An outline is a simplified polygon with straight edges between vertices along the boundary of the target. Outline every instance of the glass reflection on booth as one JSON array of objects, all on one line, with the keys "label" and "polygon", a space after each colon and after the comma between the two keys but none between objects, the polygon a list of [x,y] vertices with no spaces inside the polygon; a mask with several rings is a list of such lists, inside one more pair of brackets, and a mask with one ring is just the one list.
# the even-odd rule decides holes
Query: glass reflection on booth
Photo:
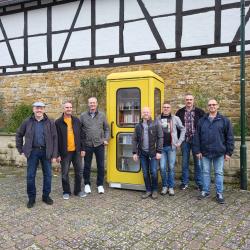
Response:
[{"label": "glass reflection on booth", "polygon": [[119,171],[132,172],[139,172],[140,168],[139,162],[137,162],[133,161],[132,142],[132,138],[133,134],[131,133],[119,133],[117,139],[117,162],[117,167]]},{"label": "glass reflection on booth", "polygon": [[140,90],[136,88],[128,88],[126,89],[119,89],[117,92],[117,125],[121,127],[134,127],[140,120],[141,107],[140,102]]}]

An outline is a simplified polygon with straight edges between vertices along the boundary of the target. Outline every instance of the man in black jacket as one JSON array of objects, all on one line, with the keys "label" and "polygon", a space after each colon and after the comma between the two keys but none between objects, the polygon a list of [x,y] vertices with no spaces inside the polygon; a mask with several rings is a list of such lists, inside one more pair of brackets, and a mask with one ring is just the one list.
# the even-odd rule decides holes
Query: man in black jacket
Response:
[{"label": "man in black jacket", "polygon": [[[34,206],[36,199],[36,190],[35,181],[36,173],[39,161],[41,162],[43,174],[43,194],[42,199],[46,204],[51,205],[53,204],[53,200],[50,198],[52,174],[51,173],[51,161],[56,163],[57,149],[57,134],[55,125],[53,121],[49,119],[45,113],[45,104],[42,102],[35,102],[33,105],[33,115],[25,120],[18,129],[16,135],[16,146],[19,153],[27,158],[27,191],[29,200],[26,207],[30,208]],[[23,137],[25,137],[25,142],[24,144]]]},{"label": "man in black jacket", "polygon": [[180,186],[180,190],[184,190],[188,187],[189,181],[189,165],[190,153],[192,150],[194,165],[194,176],[195,182],[199,190],[202,190],[202,183],[201,168],[200,161],[196,158],[193,147],[193,139],[199,119],[206,113],[204,111],[194,106],[194,99],[193,95],[189,94],[188,93],[185,97],[185,107],[182,108],[177,111],[176,116],[178,116],[182,122],[182,123],[185,127],[186,131],[185,138],[181,146],[182,154],[182,182]]},{"label": "man in black jacket", "polygon": [[87,195],[81,191],[82,169],[82,157],[86,154],[83,150],[81,139],[81,125],[80,120],[76,117],[72,116],[72,104],[70,101],[66,101],[63,106],[64,111],[61,117],[55,121],[58,135],[58,156],[57,161],[61,163],[62,180],[63,194],[63,199],[68,200],[71,194],[70,184],[69,177],[69,172],[70,164],[73,163],[75,177],[74,194],[84,198]]},{"label": "man in black jacket", "polygon": [[232,127],[231,123],[228,118],[221,115],[218,111],[219,106],[216,100],[212,99],[208,101],[208,107],[209,113],[199,120],[197,130],[194,139],[194,151],[197,157],[201,160],[202,164],[203,189],[198,199],[202,199],[208,197],[210,193],[210,168],[213,163],[214,169],[216,192],[216,199],[218,203],[222,204],[224,203],[223,190],[224,161],[229,160],[233,152],[234,148],[234,139]]},{"label": "man in black jacket", "polygon": [[161,154],[163,146],[163,132],[160,124],[156,121],[152,121],[151,116],[150,110],[147,106],[142,109],[142,121],[136,125],[133,137],[133,160],[138,162],[138,158],[140,158],[146,190],[146,193],[142,195],[143,199],[150,197],[152,195],[152,199],[156,199],[158,195],[157,190],[158,192],[158,183],[157,160],[161,159]]}]

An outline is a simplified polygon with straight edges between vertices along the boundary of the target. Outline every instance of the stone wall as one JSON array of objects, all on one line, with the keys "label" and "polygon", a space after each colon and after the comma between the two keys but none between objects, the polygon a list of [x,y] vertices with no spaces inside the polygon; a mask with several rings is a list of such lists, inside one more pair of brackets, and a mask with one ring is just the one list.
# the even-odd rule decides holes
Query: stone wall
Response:
[{"label": "stone wall", "polygon": [[[64,71],[56,71],[52,72],[14,75],[0,77],[0,94],[3,95],[3,101],[4,111],[8,114],[13,108],[17,104],[22,102],[27,103],[31,103],[36,100],[42,100],[48,104],[47,109],[47,113],[53,117],[58,117],[61,112],[61,103],[67,99],[73,99],[80,85],[80,79],[87,76],[95,76],[97,75],[106,76],[111,73],[118,72],[141,70],[151,70],[160,75],[165,80],[165,99],[171,101],[173,105],[174,112],[183,105],[183,97],[185,93],[195,91],[198,95],[201,93],[208,97],[215,97],[219,99],[221,111],[235,122],[239,119],[240,113],[240,61],[239,56],[235,57],[227,57],[193,60],[134,65],[109,68],[98,68]],[[250,113],[250,89],[248,81],[246,81],[246,103],[248,118]],[[248,80],[250,73],[250,56],[246,56],[246,80]],[[247,122],[250,126],[250,117]]]},{"label": "stone wall", "polygon": [[[19,155],[15,147],[15,134],[5,134],[1,133],[0,136],[0,166],[8,166],[13,168],[18,167],[26,167],[26,161],[25,157]],[[229,161],[225,163],[225,171],[224,169],[225,177],[225,182],[230,183],[239,183],[240,179],[240,138],[236,138],[236,142],[235,144],[236,148],[232,157]],[[248,185],[250,190],[250,138],[248,138],[247,143],[247,150],[248,150],[247,154],[248,176]],[[179,178],[181,174],[181,156],[179,151],[178,154],[176,168],[176,177]],[[191,176],[193,175],[193,167],[190,168]],[[55,164],[52,166],[58,169],[59,165]],[[95,161],[93,161],[94,167],[95,169]],[[192,157],[191,158],[192,161]]]}]

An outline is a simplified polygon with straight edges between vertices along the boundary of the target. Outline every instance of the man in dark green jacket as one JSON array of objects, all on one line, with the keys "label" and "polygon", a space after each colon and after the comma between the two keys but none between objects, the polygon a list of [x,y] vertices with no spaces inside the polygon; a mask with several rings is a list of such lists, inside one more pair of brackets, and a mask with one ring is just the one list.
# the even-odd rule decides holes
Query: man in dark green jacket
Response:
[{"label": "man in dark green jacket", "polygon": [[[50,120],[45,113],[45,104],[42,102],[35,102],[33,105],[33,115],[25,120],[18,129],[16,135],[16,146],[19,153],[27,158],[27,191],[29,200],[26,207],[30,208],[34,206],[36,199],[36,190],[35,181],[36,173],[39,161],[41,162],[44,177],[43,182],[43,194],[42,199],[46,204],[51,205],[53,204],[53,200],[50,198],[52,174],[51,173],[51,162],[56,162],[57,152],[58,148],[57,139],[57,133],[54,121]],[[23,137],[26,139],[24,144]]]}]

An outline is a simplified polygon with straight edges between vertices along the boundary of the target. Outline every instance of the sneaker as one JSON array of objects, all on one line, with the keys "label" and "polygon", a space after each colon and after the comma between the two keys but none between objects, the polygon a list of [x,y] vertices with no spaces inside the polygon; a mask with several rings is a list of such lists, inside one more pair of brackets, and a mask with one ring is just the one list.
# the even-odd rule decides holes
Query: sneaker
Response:
[{"label": "sneaker", "polygon": [[152,194],[152,199],[157,199],[158,198],[158,194],[157,191],[153,191]]},{"label": "sneaker", "polygon": [[65,193],[64,195],[63,193],[63,198],[64,200],[68,200],[70,197],[71,196],[67,193]]},{"label": "sneaker", "polygon": [[97,187],[98,189],[98,193],[100,194],[104,194],[104,190],[103,186],[99,186]]},{"label": "sneaker", "polygon": [[151,196],[151,192],[148,192],[148,191],[142,195],[142,199],[145,199]]},{"label": "sneaker", "polygon": [[35,204],[35,200],[29,200],[27,204],[27,208],[32,208]]},{"label": "sneaker", "polygon": [[91,189],[89,184],[86,184],[84,188],[84,191],[86,194],[91,193]]},{"label": "sneaker", "polygon": [[87,196],[87,194],[83,191],[80,192],[76,195],[79,196],[81,198],[83,198]]},{"label": "sneaker", "polygon": [[53,200],[48,196],[42,196],[42,201],[44,202],[48,205],[52,205],[53,204]]},{"label": "sneaker", "polygon": [[169,188],[168,193],[169,191],[169,196],[174,196],[175,194],[174,189],[173,188]]},{"label": "sneaker", "polygon": [[221,193],[217,193],[216,195],[216,199],[219,204],[224,204],[225,202],[225,201],[222,194]]},{"label": "sneaker", "polygon": [[183,183],[180,185],[180,189],[182,190],[186,190],[188,187],[188,185]]},{"label": "sneaker", "polygon": [[210,194],[205,192],[206,191],[202,191],[200,195],[198,196],[198,200],[201,200],[206,198],[209,197]]},{"label": "sneaker", "polygon": [[166,195],[168,191],[168,188],[166,187],[162,187],[161,195]]}]

